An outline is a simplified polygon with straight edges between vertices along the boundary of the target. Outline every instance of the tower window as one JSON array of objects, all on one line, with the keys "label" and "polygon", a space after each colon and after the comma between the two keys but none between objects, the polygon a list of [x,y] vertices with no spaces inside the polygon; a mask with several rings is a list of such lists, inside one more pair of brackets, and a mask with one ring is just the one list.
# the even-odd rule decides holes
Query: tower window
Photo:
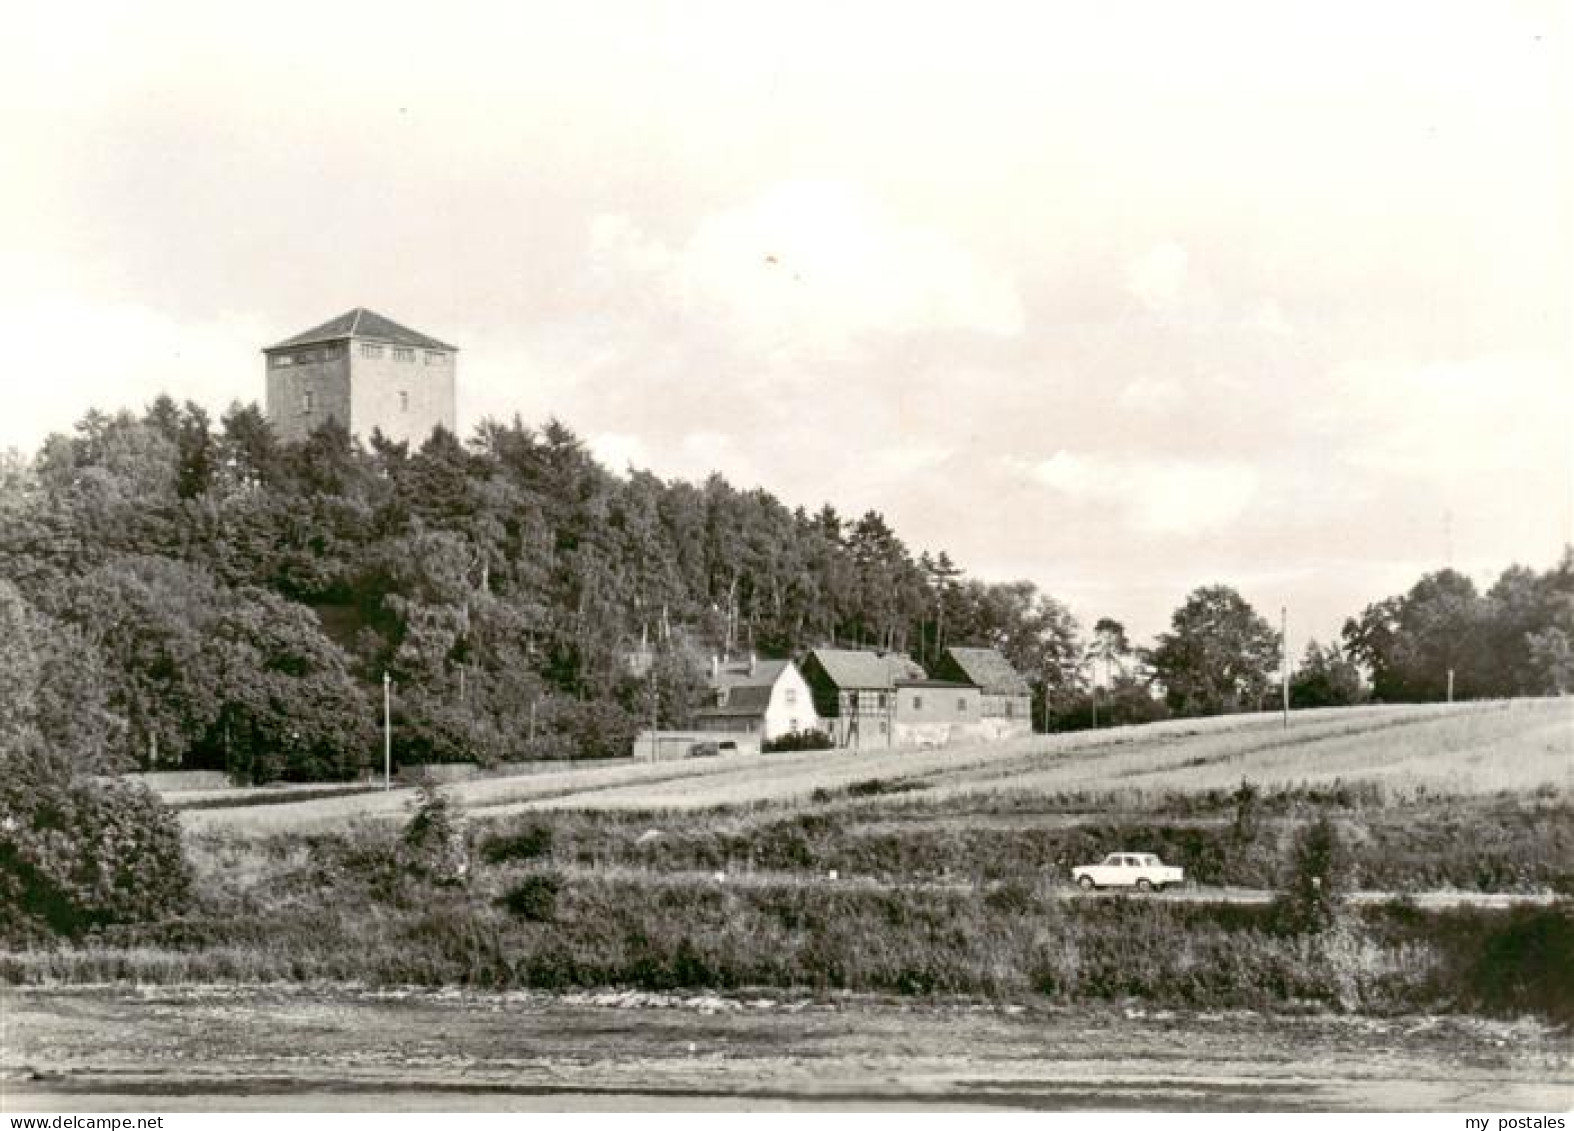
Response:
[{"label": "tower window", "polygon": [[302,412],[306,414],[313,412],[314,406],[314,391],[308,390],[303,392],[302,407]]},{"label": "tower window", "polygon": [[381,358],[383,355],[383,346],[378,344],[366,343],[362,343],[361,348],[361,355],[365,358]]},{"label": "tower window", "polygon": [[399,391],[399,403],[400,411],[404,412],[408,411],[409,405],[409,395],[407,391]]},{"label": "tower window", "polygon": [[393,348],[393,356],[394,360],[402,362],[413,362],[415,359],[415,352],[413,348],[398,347]]}]

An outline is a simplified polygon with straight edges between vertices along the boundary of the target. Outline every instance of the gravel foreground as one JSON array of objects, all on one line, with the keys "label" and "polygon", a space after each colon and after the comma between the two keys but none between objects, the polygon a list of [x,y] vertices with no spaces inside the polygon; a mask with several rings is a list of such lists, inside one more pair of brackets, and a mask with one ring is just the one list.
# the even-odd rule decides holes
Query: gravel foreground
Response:
[{"label": "gravel foreground", "polygon": [[1568,1031],[1528,1020],[1508,1023],[1453,1016],[1358,1017],[1054,1006],[1040,1001],[1010,1005],[847,996],[807,998],[775,993],[730,997],[617,992],[558,995],[311,987],[96,987],[4,989],[0,1048],[0,1107],[7,1111],[248,1111],[323,1110],[494,1111],[895,1109],[1313,1111],[1565,1111],[1574,1105],[1574,1040]]}]

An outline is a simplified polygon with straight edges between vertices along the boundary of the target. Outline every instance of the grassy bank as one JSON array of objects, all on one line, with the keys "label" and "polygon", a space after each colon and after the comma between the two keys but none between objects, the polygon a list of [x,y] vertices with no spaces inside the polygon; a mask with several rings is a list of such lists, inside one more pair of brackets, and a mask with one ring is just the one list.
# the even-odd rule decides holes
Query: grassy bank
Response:
[{"label": "grassy bank", "polygon": [[1373,786],[1172,794],[1015,794],[1007,806],[924,802],[919,795],[876,790],[877,780],[831,796],[802,810],[683,815],[600,812],[531,815],[492,822],[478,840],[482,856],[493,861],[543,859],[563,867],[625,867],[660,872],[708,871],[837,873],[894,881],[962,878],[975,881],[1065,879],[1069,868],[1123,848],[1155,852],[1203,884],[1272,888],[1281,881],[1286,841],[1314,813],[1332,813],[1348,846],[1357,886],[1399,892],[1455,888],[1474,891],[1569,890],[1574,874],[1574,805],[1556,795],[1411,799],[1394,806]]},{"label": "grassy bank", "polygon": [[[739,990],[754,987],[1015,998],[1035,994],[1066,1001],[1137,999],[1163,1005],[1373,1011],[1462,1010],[1574,1020],[1574,913],[1569,902],[1534,909],[1421,911],[1402,903],[1346,910],[1331,930],[1304,935],[1290,929],[1274,907],[1117,898],[1067,901],[1025,848],[1044,837],[1033,829],[1005,830],[1023,839],[999,841],[965,829],[860,833],[857,822],[880,813],[834,810],[765,819],[720,815],[653,838],[645,821],[584,814],[471,830],[470,866],[458,877],[428,866],[389,825],[369,825],[326,837],[208,838],[195,845],[201,896],[187,915],[155,924],[107,929],[68,944],[34,946],[0,955],[0,979],[13,983],[128,981],[159,983],[332,981],[382,985]],[[872,859],[901,863],[897,876],[830,883],[809,873],[703,876],[673,871],[676,861],[737,863],[740,843],[759,861],[769,853],[816,867],[839,856],[814,856],[827,845],[863,845]],[[918,869],[961,870],[976,865],[977,882],[943,886],[916,882]],[[1014,844],[1026,855],[1000,856]]]},{"label": "grassy bank", "polygon": [[11,983],[130,981],[160,983],[331,981],[392,985],[564,988],[618,986],[655,990],[769,987],[1002,997],[1041,994],[1066,1001],[1134,998],[1161,1005],[1281,1009],[1314,1006],[1382,1013],[1463,1010],[1574,1021],[1574,997],[1567,972],[1574,957],[1574,914],[1569,905],[1495,912],[1464,910],[1422,912],[1399,905],[1364,909],[1322,935],[1294,935],[1278,929],[1272,907],[1174,904],[1139,900],[1062,901],[1014,884],[985,890],[827,888],[798,883],[719,884],[705,881],[537,874],[532,897],[514,906],[469,892],[432,891],[416,901],[346,903],[343,888],[323,899],[223,916],[200,916],[102,936],[83,945],[10,953],[0,959],[0,977]]}]

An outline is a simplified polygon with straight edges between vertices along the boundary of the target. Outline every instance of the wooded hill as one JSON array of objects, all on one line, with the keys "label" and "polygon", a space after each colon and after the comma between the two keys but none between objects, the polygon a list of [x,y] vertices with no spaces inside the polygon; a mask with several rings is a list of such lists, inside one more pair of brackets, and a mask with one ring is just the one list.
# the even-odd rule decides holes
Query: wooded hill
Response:
[{"label": "wooded hill", "polygon": [[[625,755],[637,726],[684,724],[710,653],[786,656],[820,644],[892,648],[930,665],[949,642],[998,645],[1066,723],[1086,707],[1087,650],[1067,609],[1028,582],[990,584],[971,578],[942,550],[914,555],[877,512],[846,520],[828,504],[812,514],[713,475],[702,485],[607,472],[566,426],[483,423],[466,444],[440,431],[416,452],[373,435],[364,447],[331,423],[300,445],[279,445],[256,406],[234,406],[216,426],[199,406],[159,399],[141,415],[92,413],[29,460],[11,456],[1,465],[0,678],[28,691],[9,708],[83,768],[215,767],[258,780],[350,777],[378,750],[382,673],[394,681],[395,758],[409,762]],[[1474,634],[1460,650],[1461,696],[1566,688],[1574,626],[1574,558],[1543,575],[1516,567],[1484,598],[1460,575],[1442,574],[1352,620],[1349,643],[1389,697],[1437,697],[1404,667],[1434,675],[1426,643],[1466,616]],[[1119,673],[1104,712],[1125,702],[1128,719],[1165,712],[1147,688],[1186,683],[1167,663],[1198,664],[1198,651],[1174,646],[1139,655],[1100,621],[1101,654]],[[1196,712],[1251,704],[1237,694],[1227,703],[1194,696],[1172,706]],[[1256,647],[1257,676],[1269,678],[1278,653]],[[1329,648],[1338,679],[1350,680],[1349,659]],[[1181,609],[1169,644],[1186,641]]]}]

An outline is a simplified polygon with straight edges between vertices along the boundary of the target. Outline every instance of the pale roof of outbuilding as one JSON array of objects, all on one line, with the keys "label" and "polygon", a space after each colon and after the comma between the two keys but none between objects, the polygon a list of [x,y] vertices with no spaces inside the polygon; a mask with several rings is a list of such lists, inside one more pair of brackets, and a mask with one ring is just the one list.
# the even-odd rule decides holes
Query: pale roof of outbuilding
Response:
[{"label": "pale roof of outbuilding", "polygon": [[997,649],[984,647],[952,647],[947,649],[947,654],[967,679],[988,694],[999,695],[1027,695],[1031,693],[1029,685]]},{"label": "pale roof of outbuilding", "polygon": [[899,680],[922,679],[926,676],[922,668],[907,657],[891,653],[884,654],[859,650],[820,648],[811,652],[831,681],[838,687],[844,689],[893,689]]}]

